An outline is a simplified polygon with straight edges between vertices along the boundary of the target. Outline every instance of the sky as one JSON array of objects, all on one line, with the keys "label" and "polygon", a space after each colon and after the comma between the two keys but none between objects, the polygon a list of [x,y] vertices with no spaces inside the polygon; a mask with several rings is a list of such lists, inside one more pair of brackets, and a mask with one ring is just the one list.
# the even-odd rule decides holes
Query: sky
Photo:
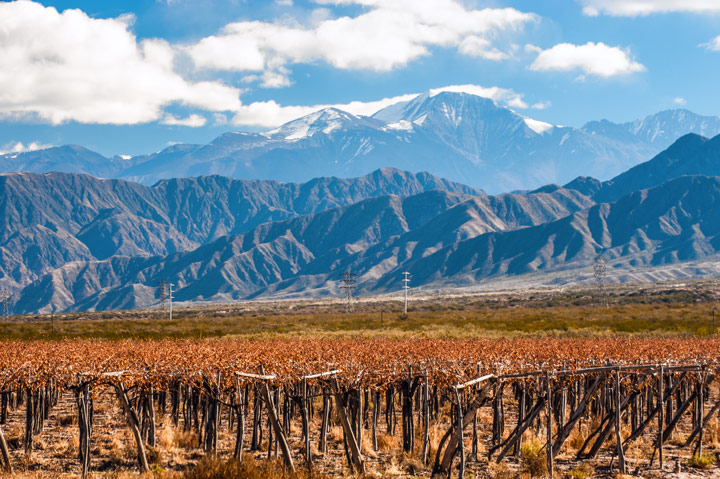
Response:
[{"label": "sky", "polygon": [[107,156],[152,153],[175,143],[207,143],[226,131],[264,131],[328,105],[367,116],[383,107],[431,89],[464,91],[489,97],[523,115],[555,124],[579,127],[591,120],[629,121],[667,109],[684,108],[705,115],[720,115],[720,0],[311,0],[134,0],[128,1],[20,0],[0,3],[0,152],[18,152],[65,144],[80,144]]}]

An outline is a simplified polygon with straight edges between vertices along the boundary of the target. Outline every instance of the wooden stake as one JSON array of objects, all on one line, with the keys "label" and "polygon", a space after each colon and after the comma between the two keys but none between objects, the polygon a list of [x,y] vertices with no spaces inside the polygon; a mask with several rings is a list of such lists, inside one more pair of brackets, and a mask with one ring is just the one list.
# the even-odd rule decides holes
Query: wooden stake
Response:
[{"label": "wooden stake", "polygon": [[429,393],[428,375],[427,370],[425,370],[423,380],[423,426],[424,430],[423,435],[422,458],[423,464],[427,464],[429,459],[429,428],[430,416]]},{"label": "wooden stake", "polygon": [[10,460],[10,456],[8,446],[4,435],[1,426],[0,429],[0,451],[2,454],[4,470],[11,475],[15,474],[14,473],[13,468]]},{"label": "wooden stake", "polygon": [[135,409],[130,405],[130,401],[124,386],[122,382],[114,384],[117,396],[125,412],[127,423],[135,439],[138,451],[138,458],[140,469],[143,474],[150,473],[150,470],[141,433],[139,420]]},{"label": "wooden stake", "polygon": [[626,467],[624,454],[621,435],[621,416],[622,414],[620,398],[620,381],[619,370],[615,370],[615,392],[614,396],[615,410],[615,427],[617,447],[617,452],[620,470],[622,474],[626,474]]},{"label": "wooden stake", "polygon": [[458,439],[458,450],[460,457],[460,462],[458,476],[459,479],[464,479],[465,469],[464,433],[464,423],[462,411],[462,403],[459,389],[455,388],[455,394],[457,403],[456,408],[457,413],[456,418],[457,423],[456,424]]},{"label": "wooden stake", "polygon": [[235,458],[241,465],[243,460],[242,456],[245,424],[245,410],[246,398],[243,390],[241,386],[239,378],[236,377],[237,401],[237,422],[236,441],[234,453]]},{"label": "wooden stake", "polygon": [[547,455],[547,462],[549,477],[552,479],[554,474],[553,467],[553,454],[552,431],[552,378],[547,375],[546,388],[546,398],[547,426],[546,431],[547,435],[546,439]]},{"label": "wooden stake", "polygon": [[661,364],[658,381],[658,405],[659,409],[658,416],[658,431],[657,446],[659,453],[659,465],[661,472],[663,469],[663,442],[664,414],[664,366]]},{"label": "wooden stake", "polygon": [[343,405],[342,396],[336,378],[333,378],[333,393],[336,405],[343,429],[344,437],[350,450],[351,466],[354,465],[358,473],[365,474],[365,462],[357,443],[351,425],[347,416],[346,408]]},{"label": "wooden stake", "polygon": [[[266,403],[271,424],[277,437],[280,442],[281,451],[286,465],[290,471],[294,472],[295,469],[290,449],[282,427],[278,419],[277,411],[274,404],[273,399],[268,386],[267,381],[264,381],[261,389],[263,393]],[[260,369],[260,374],[264,376],[264,370],[261,364]]]}]

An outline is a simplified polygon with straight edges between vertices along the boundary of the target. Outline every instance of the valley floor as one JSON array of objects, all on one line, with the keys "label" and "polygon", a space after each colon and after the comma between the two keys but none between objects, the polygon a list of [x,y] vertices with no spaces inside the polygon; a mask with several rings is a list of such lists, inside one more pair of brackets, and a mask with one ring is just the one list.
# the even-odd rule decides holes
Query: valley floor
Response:
[{"label": "valley floor", "polygon": [[[719,291],[713,280],[681,283],[661,283],[585,288],[544,289],[482,293],[414,295],[410,300],[408,315],[403,314],[402,298],[393,296],[357,298],[346,313],[346,304],[338,300],[296,300],[179,307],[170,321],[167,311],[154,310],[64,314],[53,316],[14,317],[0,323],[0,338],[12,346],[62,339],[59,348],[75,339],[96,340],[106,346],[116,340],[194,339],[202,347],[204,338],[258,342],[309,339],[337,340],[488,338],[548,339],[550,344],[570,337],[596,342],[620,337],[648,345],[657,339],[677,341],[678,348],[704,336],[710,349],[719,347],[720,317],[714,317]],[[299,471],[294,475],[284,472],[279,459],[268,462],[268,418],[260,420],[264,432],[253,442],[251,425],[245,429],[244,467],[240,468],[230,460],[236,439],[229,406],[220,409],[216,457],[208,459],[197,434],[204,429],[188,422],[184,414],[173,420],[167,396],[157,403],[156,444],[147,448],[154,479],[270,478],[295,479],[350,477],[341,421],[333,413],[327,435],[327,454],[317,450],[322,422],[323,393],[314,398],[310,424],[312,469],[304,466],[302,431],[296,409],[287,434]],[[654,436],[647,432],[625,450],[628,469],[634,476],[618,475],[613,440],[608,440],[593,459],[577,460],[575,455],[601,424],[602,412],[579,422],[555,460],[555,477],[578,479],[593,477],[693,478],[716,477],[720,474],[720,419],[714,411],[706,424],[702,455],[694,457],[686,442],[700,413],[683,415],[666,443],[664,473],[651,463]],[[77,396],[63,387],[56,405],[50,411],[30,453],[24,450],[26,406],[10,392],[7,421],[2,424],[18,479],[77,477],[79,473]],[[442,394],[429,429],[429,466],[422,461],[423,429],[419,412],[413,452],[403,453],[400,417],[401,390],[396,389],[397,425],[393,434],[384,413],[380,415],[375,448],[368,429],[361,449],[367,460],[367,474],[352,477],[429,478],[432,462],[453,417],[453,399]],[[109,384],[94,391],[90,478],[137,478],[137,449],[121,407]],[[472,451],[472,425],[465,433],[466,477],[490,479],[542,477],[545,473],[544,456],[545,423],[540,421],[528,428],[518,453],[499,464],[487,459],[493,439],[494,410],[488,402],[477,410],[477,452]],[[501,438],[508,439],[518,420],[518,392],[509,386],[500,392],[505,416]],[[669,380],[689,381],[673,406],[678,410],[681,401],[691,401],[698,382],[677,372],[668,375]],[[629,396],[635,386],[652,393],[652,373],[643,381],[641,373],[628,376],[622,390]],[[715,381],[706,389],[706,412],[719,403],[720,389]],[[625,417],[621,435],[627,439],[633,427]],[[583,351],[562,351],[569,357],[585,360]],[[615,349],[607,353],[629,359],[628,352]],[[142,389],[135,389],[134,401],[142,401]],[[643,417],[643,405],[632,407]],[[248,421],[253,421],[248,395]],[[537,389],[535,401],[541,400],[542,388]],[[612,377],[608,375],[608,395],[612,388]],[[457,460],[451,475],[457,474]]]}]

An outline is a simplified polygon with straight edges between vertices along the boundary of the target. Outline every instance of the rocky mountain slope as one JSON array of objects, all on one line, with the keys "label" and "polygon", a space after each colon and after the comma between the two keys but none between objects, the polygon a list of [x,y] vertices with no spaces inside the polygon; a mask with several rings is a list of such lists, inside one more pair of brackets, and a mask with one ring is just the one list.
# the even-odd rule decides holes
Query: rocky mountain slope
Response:
[{"label": "rocky mountain slope", "polygon": [[[351,205],[287,220],[262,224],[243,234],[224,236],[189,252],[146,258],[114,256],[103,261],[76,261],[52,271],[23,289],[16,303],[19,308],[33,308],[45,302],[61,311],[68,308],[79,310],[103,308],[106,304],[127,307],[141,304],[148,287],[155,288],[161,280],[170,280],[176,284],[176,299],[181,300],[227,300],[255,296],[274,284],[293,280],[293,288],[322,284],[335,278],[349,267],[362,272],[362,281],[383,275],[390,265],[422,256],[448,244],[486,232],[519,228],[562,217],[591,203],[587,198],[575,192],[559,189],[551,192],[542,192],[525,195],[503,195],[499,197],[471,196],[436,190],[405,197],[393,195],[370,198]],[[402,248],[403,254],[396,258],[377,258],[377,252],[397,251]],[[366,260],[362,266],[357,265],[359,256]],[[154,297],[144,297],[152,304]],[[418,235],[425,240],[416,241]]]},{"label": "rocky mountain slope", "polygon": [[355,203],[364,199],[387,194],[406,196],[437,189],[463,195],[483,195],[482,191],[441,179],[425,173],[414,174],[392,169],[381,169],[364,177],[349,179],[319,178],[304,184],[289,184],[272,181],[244,181],[214,176],[163,181],[151,187],[120,180],[103,180],[84,175],[60,173],[13,173],[0,175],[0,286],[15,289],[66,263],[99,260],[115,256],[155,256],[190,250],[228,234],[243,233],[265,222],[282,220]]},{"label": "rocky mountain slope", "polygon": [[163,181],[152,187],[116,180],[98,180],[84,175],[56,174],[12,174],[0,176],[0,218],[10,231],[0,241],[4,282],[19,287],[12,300],[15,312],[82,310],[150,306],[157,303],[157,285],[164,280],[174,282],[179,301],[214,301],[310,294],[336,294],[342,272],[354,271],[360,292],[383,292],[397,290],[402,272],[410,271],[414,286],[429,288],[475,285],[486,280],[587,269],[598,254],[603,254],[614,272],[707,259],[720,252],[720,190],[718,140],[687,134],[653,159],[605,182],[581,176],[564,187],[549,185],[531,192],[488,196],[470,188],[433,177],[386,169],[354,180],[320,179],[301,185],[211,177]]},{"label": "rocky mountain slope", "polygon": [[333,108],[322,110],[292,121],[276,129],[261,133],[227,133],[204,145],[174,145],[156,153],[128,159],[103,157],[80,147],[69,146],[25,153],[0,156],[0,171],[53,171],[84,172],[98,177],[121,178],[150,185],[167,178],[219,175],[243,179],[263,178],[289,182],[305,182],[320,176],[359,177],[380,168],[388,166],[410,171],[427,171],[435,175],[481,188],[492,193],[532,189],[548,183],[564,184],[577,176],[584,175],[606,180],[655,155],[681,135],[692,132],[708,136],[720,134],[720,118],[700,116],[685,110],[665,111],[630,123],[616,124],[608,121],[590,122],[580,129],[553,125],[524,116],[491,100],[466,93],[432,91],[411,100],[384,108],[370,117],[361,117]]}]

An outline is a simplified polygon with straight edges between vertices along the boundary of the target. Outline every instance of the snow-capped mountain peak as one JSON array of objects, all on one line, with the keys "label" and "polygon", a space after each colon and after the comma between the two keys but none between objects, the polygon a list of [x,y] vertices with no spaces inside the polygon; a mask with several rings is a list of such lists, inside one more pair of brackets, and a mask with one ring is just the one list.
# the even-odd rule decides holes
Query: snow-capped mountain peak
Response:
[{"label": "snow-capped mountain peak", "polygon": [[263,133],[264,136],[275,139],[282,139],[291,141],[311,137],[318,133],[329,134],[338,130],[346,130],[354,127],[361,126],[376,128],[380,126],[377,121],[373,121],[363,117],[359,117],[352,114],[336,108],[331,107],[322,109],[287,123],[273,130]]}]

